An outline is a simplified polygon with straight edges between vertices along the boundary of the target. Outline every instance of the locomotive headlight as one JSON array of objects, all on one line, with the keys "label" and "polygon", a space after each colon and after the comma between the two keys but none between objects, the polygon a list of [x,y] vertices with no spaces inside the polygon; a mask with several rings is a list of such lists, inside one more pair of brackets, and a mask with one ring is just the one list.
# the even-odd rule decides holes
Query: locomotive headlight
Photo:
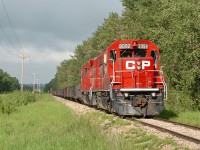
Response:
[{"label": "locomotive headlight", "polygon": [[155,97],[156,95],[156,93],[151,93],[152,97]]},{"label": "locomotive headlight", "polygon": [[124,96],[127,97],[129,96],[129,93],[124,93]]},{"label": "locomotive headlight", "polygon": [[141,66],[137,66],[137,69],[140,70],[141,70]]}]

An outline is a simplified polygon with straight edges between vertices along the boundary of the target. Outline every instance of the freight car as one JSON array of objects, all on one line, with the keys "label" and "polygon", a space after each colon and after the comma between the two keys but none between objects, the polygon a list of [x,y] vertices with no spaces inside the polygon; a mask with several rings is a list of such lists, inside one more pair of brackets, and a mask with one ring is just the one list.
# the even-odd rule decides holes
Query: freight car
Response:
[{"label": "freight car", "polygon": [[128,115],[129,116],[153,116],[159,114],[163,110],[164,106],[164,101],[167,97],[167,86],[164,79],[162,67],[160,67],[160,50],[155,44],[148,40],[118,40],[113,43],[105,50],[98,55],[98,56],[91,60],[81,68],[81,84],[65,88],[54,92],[54,96],[55,95],[79,101],[85,104],[110,111],[118,114],[122,116]]}]

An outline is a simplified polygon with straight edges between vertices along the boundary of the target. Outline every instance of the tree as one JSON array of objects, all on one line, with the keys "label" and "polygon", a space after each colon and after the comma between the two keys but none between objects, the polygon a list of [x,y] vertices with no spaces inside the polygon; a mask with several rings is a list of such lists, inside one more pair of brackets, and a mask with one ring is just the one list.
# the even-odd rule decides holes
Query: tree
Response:
[{"label": "tree", "polygon": [[16,79],[18,78],[12,77],[7,73],[0,69],[0,93],[13,91],[18,89],[19,87],[19,81]]},{"label": "tree", "polygon": [[174,1],[164,0],[160,1],[154,0],[122,0],[124,11],[121,17],[115,13],[111,13],[109,17],[105,19],[103,25],[98,27],[96,31],[91,36],[91,37],[85,40],[81,44],[77,46],[74,52],[74,55],[71,59],[63,61],[57,69],[56,77],[51,81],[54,88],[62,88],[71,85],[76,84],[80,82],[79,72],[81,67],[91,59],[97,56],[101,51],[106,49],[111,43],[117,39],[149,39],[161,48],[161,55],[162,64],[165,68],[165,78],[170,89],[168,103],[180,108],[193,109],[200,109],[200,17],[199,19],[200,9],[199,0],[184,0]]}]

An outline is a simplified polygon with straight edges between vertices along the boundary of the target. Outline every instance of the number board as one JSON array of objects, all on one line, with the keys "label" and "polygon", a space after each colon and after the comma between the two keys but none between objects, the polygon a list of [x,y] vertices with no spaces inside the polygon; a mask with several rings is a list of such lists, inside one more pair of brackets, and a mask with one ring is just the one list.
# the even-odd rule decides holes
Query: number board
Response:
[{"label": "number board", "polygon": [[119,44],[119,49],[131,49],[131,44]]},{"label": "number board", "polygon": [[148,44],[138,44],[138,49],[148,49]]}]

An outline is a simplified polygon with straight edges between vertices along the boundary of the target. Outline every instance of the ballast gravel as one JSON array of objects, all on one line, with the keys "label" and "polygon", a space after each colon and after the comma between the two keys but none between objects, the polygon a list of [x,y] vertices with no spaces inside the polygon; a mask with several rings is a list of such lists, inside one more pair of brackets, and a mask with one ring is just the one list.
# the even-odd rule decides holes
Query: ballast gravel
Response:
[{"label": "ballast gravel", "polygon": [[[147,134],[154,135],[162,139],[167,138],[172,138],[181,146],[186,147],[190,149],[200,150],[200,144],[198,144],[185,140],[179,138],[171,135],[171,134],[163,132],[160,131],[150,127],[141,125],[142,124],[137,124],[137,127],[141,128],[147,132]],[[145,122],[161,126],[171,130],[172,129],[177,131],[178,130],[187,135],[190,135],[196,138],[199,138],[200,140],[200,133],[191,129],[186,128],[181,126],[181,127],[176,125],[176,126],[170,123],[163,123],[162,121],[150,119],[143,119]],[[75,102],[58,97],[54,96],[55,99],[60,102],[74,110],[78,115],[82,115],[93,112],[98,111],[100,110],[97,110],[88,106]],[[168,150],[170,149],[174,149],[174,148],[166,146],[165,145],[164,149]],[[135,128],[135,125],[132,125],[132,128]],[[128,119],[127,121],[129,121]],[[114,130],[116,130],[115,128]],[[129,128],[130,130],[130,127]]]},{"label": "ballast gravel", "polygon": [[[182,125],[176,125],[172,123],[169,123],[157,120],[151,119],[139,119],[142,121],[147,123],[152,124],[157,126],[166,128],[166,129],[174,131],[184,135],[190,136],[197,139],[200,139],[200,131],[196,130],[181,126]],[[169,136],[174,138],[178,144],[184,145],[192,149],[198,149],[200,150],[200,144],[198,144],[185,140],[181,139],[177,137],[175,137],[170,134],[169,135]],[[155,132],[151,129],[153,128],[147,127],[143,127],[148,129],[147,130],[147,131],[151,131]],[[165,133],[164,132],[162,133],[167,134],[169,133]],[[155,130],[157,131],[158,130],[154,129]]]}]

